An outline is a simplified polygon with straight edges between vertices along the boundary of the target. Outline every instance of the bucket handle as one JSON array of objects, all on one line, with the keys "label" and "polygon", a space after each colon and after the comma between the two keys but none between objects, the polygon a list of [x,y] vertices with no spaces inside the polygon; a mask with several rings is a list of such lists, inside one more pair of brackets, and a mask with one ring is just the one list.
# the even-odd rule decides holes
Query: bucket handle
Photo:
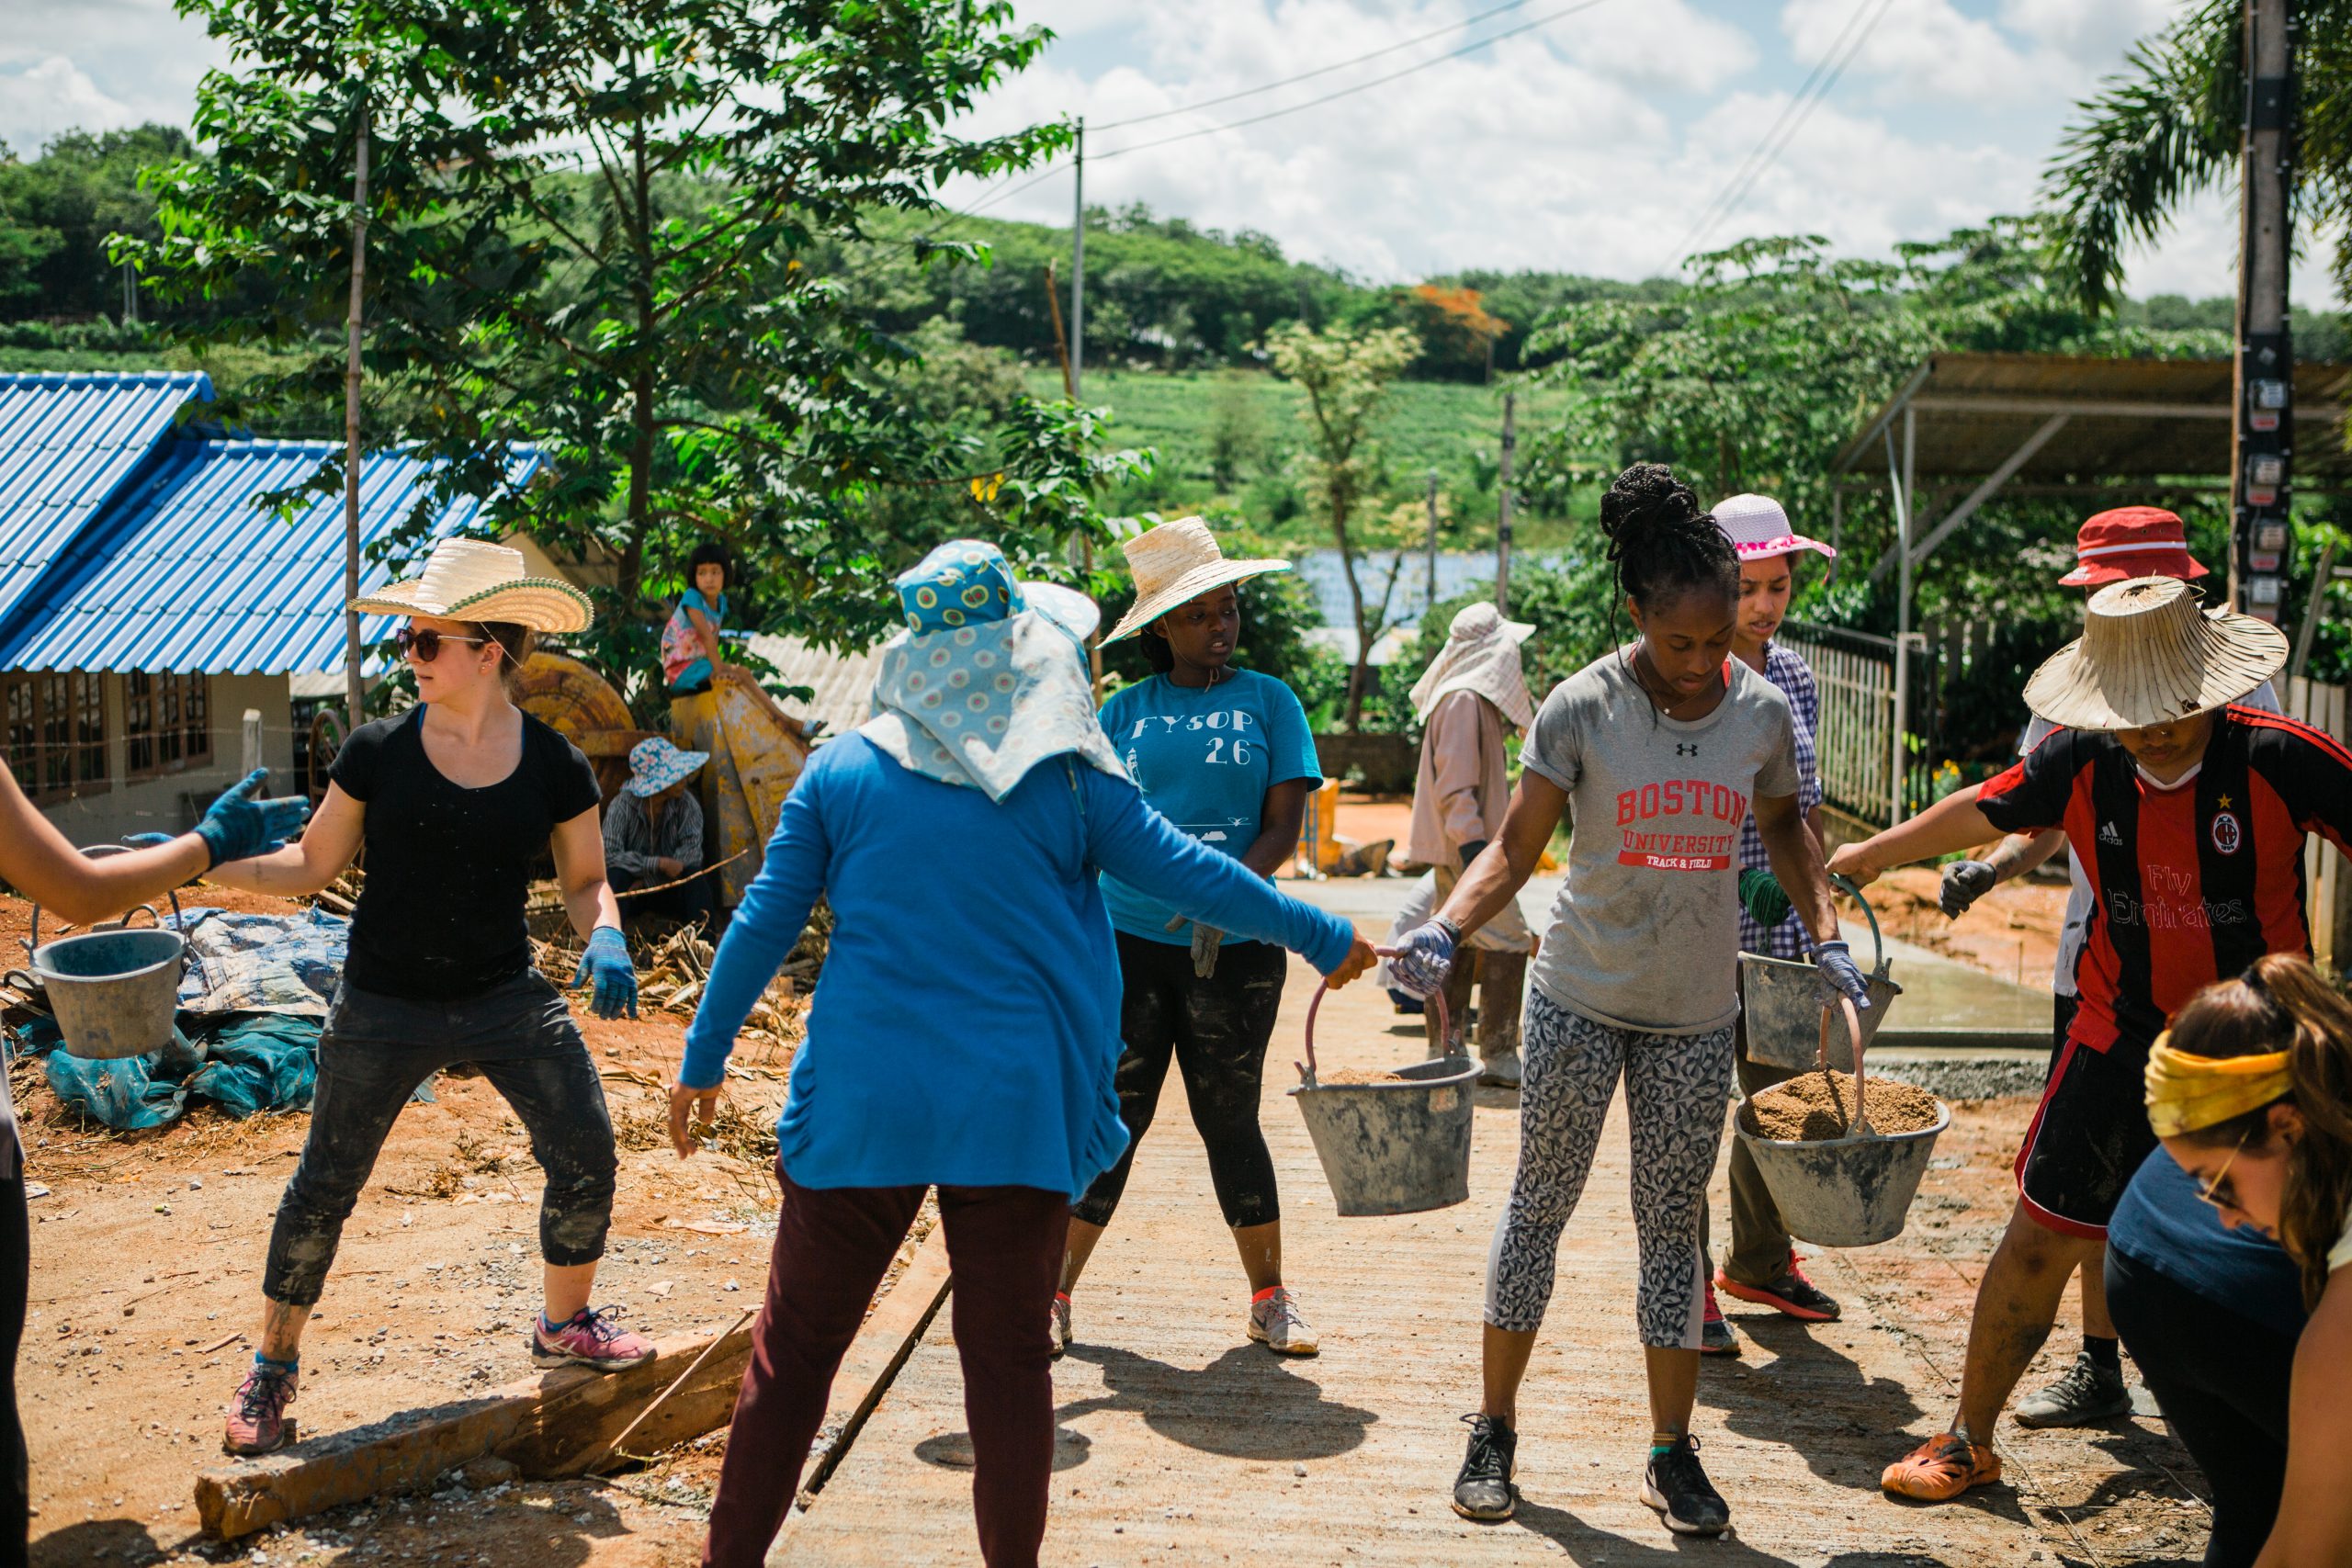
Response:
[{"label": "bucket handle", "polygon": [[1859,886],[1842,874],[1832,874],[1827,877],[1833,886],[1853,899],[1861,908],[1869,924],[1874,945],[1873,973],[1883,979],[1889,971],[1883,933],[1874,913]]},{"label": "bucket handle", "polygon": [[1852,998],[1841,993],[1832,1002],[1824,1004],[1819,1034],[1817,1066],[1826,1076],[1829,1070],[1828,1055],[1832,1021],[1842,1012],[1853,1052],[1856,1108],[1847,1128],[1848,1136],[1869,1136],[1873,1134],[1867,1119],[1863,1036],[1860,1027],[1858,1011]]},{"label": "bucket handle", "polygon": [[[1306,1087],[1314,1088],[1317,1083],[1317,1067],[1314,1045],[1316,1018],[1322,999],[1332,987],[1318,982],[1310,1004],[1305,1025],[1305,1048],[1307,1060],[1303,1064],[1295,1064]],[[1441,1040],[1450,1038],[1450,1021],[1442,988],[1429,998],[1437,1006]],[[1381,957],[1395,957],[1399,950],[1392,948],[1375,948],[1374,952]]]},{"label": "bucket handle", "polygon": [[[142,908],[148,913],[157,928],[161,928],[160,915],[150,902],[132,907],[117,920],[99,922],[89,929],[98,931],[130,929],[130,916]],[[80,846],[77,852],[86,857],[98,858],[131,852],[136,846],[118,843]],[[30,939],[22,943],[29,954],[40,947],[40,905],[36,901],[32,906]],[[174,929],[185,937],[181,909],[176,896],[176,889],[172,889],[169,896],[175,917]]]}]

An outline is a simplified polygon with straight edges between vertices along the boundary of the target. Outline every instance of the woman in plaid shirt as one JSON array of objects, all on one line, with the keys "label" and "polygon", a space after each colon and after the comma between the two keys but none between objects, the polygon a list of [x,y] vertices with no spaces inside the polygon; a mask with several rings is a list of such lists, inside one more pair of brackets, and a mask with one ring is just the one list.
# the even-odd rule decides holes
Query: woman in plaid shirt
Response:
[{"label": "woman in plaid shirt", "polygon": [[[1740,598],[1734,636],[1734,654],[1782,690],[1794,718],[1800,806],[1817,842],[1822,795],[1815,746],[1821,704],[1814,672],[1800,656],[1773,641],[1791,602],[1797,556],[1811,550],[1834,559],[1833,548],[1794,533],[1781,504],[1766,496],[1745,494],[1727,499],[1713,509],[1717,521],[1733,541],[1740,564]],[[1838,1303],[1814,1286],[1799,1267],[1789,1235],[1751,1155],[1735,1141],[1729,1168],[1732,1244],[1706,1295],[1702,1348],[1706,1354],[1738,1355],[1741,1344],[1716,1305],[1715,1290],[1805,1321],[1835,1320],[1841,1314]],[[1811,956],[1804,926],[1770,874],[1764,846],[1752,814],[1742,826],[1739,840],[1743,904],[1740,919],[1741,950],[1790,961]],[[1750,1096],[1794,1076],[1791,1071],[1750,1060],[1743,1021],[1736,1039],[1736,1074],[1743,1095]]]}]

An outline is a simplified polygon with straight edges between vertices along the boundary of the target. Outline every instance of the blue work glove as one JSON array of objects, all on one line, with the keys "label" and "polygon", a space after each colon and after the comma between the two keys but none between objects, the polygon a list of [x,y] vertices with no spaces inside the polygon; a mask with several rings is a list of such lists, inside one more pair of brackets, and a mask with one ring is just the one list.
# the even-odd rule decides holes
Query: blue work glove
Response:
[{"label": "blue work glove", "polygon": [[1741,870],[1738,879],[1738,896],[1749,918],[1767,930],[1776,928],[1788,918],[1793,907],[1783,887],[1770,872],[1757,867]]},{"label": "blue work glove", "polygon": [[1858,1010],[1867,1010],[1871,1006],[1865,976],[1852,958],[1848,943],[1841,939],[1816,944],[1814,951],[1816,968],[1823,981],[1852,1000]]},{"label": "blue work glove", "polygon": [[1487,847],[1487,840],[1469,840],[1460,846],[1460,856],[1462,868],[1466,873],[1478,855]]},{"label": "blue work glove", "polygon": [[1447,923],[1431,919],[1405,933],[1389,963],[1390,973],[1398,987],[1412,996],[1425,998],[1442,993],[1451,974],[1458,936]]},{"label": "blue work glove", "polygon": [[1988,862],[1961,859],[1943,867],[1939,897],[1939,908],[1949,919],[1958,919],[1980,897],[1996,885],[1999,874]]},{"label": "blue work glove", "polygon": [[571,986],[576,989],[593,981],[592,1012],[601,1019],[618,1018],[625,1010],[630,1018],[637,1018],[638,982],[625,936],[617,927],[597,926],[592,932]]},{"label": "blue work glove", "polygon": [[193,831],[205,842],[211,856],[210,867],[247,859],[274,851],[300,831],[310,814],[310,803],[304,798],[260,799],[254,797],[267,778],[267,769],[258,769],[215,800]]}]

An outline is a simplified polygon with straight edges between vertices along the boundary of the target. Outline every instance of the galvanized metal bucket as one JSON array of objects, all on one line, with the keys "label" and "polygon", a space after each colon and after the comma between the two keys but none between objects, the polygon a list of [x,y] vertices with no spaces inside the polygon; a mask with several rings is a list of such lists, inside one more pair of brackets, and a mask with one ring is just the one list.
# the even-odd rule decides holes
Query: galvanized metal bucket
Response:
[{"label": "galvanized metal bucket", "polygon": [[[1747,1051],[1751,1061],[1798,1070],[1815,1066],[1819,1058],[1817,1033],[1822,1007],[1822,980],[1815,964],[1744,953],[1739,959]],[[1903,988],[1892,980],[1882,932],[1867,900],[1851,882],[1840,875],[1830,880],[1860,904],[1870,924],[1875,950],[1872,970],[1865,976],[1871,1006],[1860,1013],[1860,1037],[1865,1045],[1873,1038]],[[1828,1065],[1841,1071],[1855,1072],[1854,1055],[1843,1038],[1831,1041]]]},{"label": "galvanized metal bucket", "polygon": [[1909,1207],[1927,1169],[1936,1139],[1950,1123],[1951,1109],[1939,1102],[1937,1124],[1921,1132],[1880,1135],[1868,1129],[1866,1079],[1859,1066],[1863,1045],[1854,1010],[1849,1006],[1823,1010],[1817,1055],[1827,1055],[1830,1012],[1844,1013],[1855,1058],[1856,1102],[1852,1136],[1813,1142],[1772,1140],[1749,1130],[1749,1109],[1744,1105],[1735,1125],[1736,1136],[1753,1157],[1791,1235],[1819,1246],[1841,1247],[1869,1246],[1893,1239],[1904,1229]]},{"label": "galvanized metal bucket", "polygon": [[[45,943],[40,942],[40,907],[34,905],[31,938],[23,943],[30,953],[31,977],[38,984],[60,1028],[64,1051],[80,1058],[103,1060],[141,1056],[172,1047],[178,987],[186,968],[187,943],[178,930],[130,928],[129,917]],[[122,845],[84,847],[82,853],[94,856],[128,852]],[[171,896],[176,926],[179,913],[175,893]],[[138,907],[155,918],[152,905]]]},{"label": "galvanized metal bucket", "polygon": [[[1446,1207],[1467,1201],[1473,1109],[1472,1090],[1482,1066],[1464,1055],[1419,1061],[1393,1069],[1396,1078],[1367,1084],[1322,1084],[1317,1081],[1313,1041],[1316,1016],[1328,987],[1318,985],[1308,1012],[1306,1032],[1306,1062],[1299,1066],[1303,1082],[1290,1091],[1302,1111],[1340,1217],[1407,1214]],[[1442,994],[1431,998],[1440,1010],[1441,1038],[1445,1036]]]}]

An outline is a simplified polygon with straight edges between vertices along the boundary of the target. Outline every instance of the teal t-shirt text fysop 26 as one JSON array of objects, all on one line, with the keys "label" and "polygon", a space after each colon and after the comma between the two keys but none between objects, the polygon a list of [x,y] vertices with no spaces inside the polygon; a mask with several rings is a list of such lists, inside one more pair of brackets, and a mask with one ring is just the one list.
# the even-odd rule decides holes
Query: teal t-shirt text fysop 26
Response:
[{"label": "teal t-shirt text fysop 26", "polygon": [[[1124,688],[1102,705],[1101,724],[1149,805],[1186,835],[1230,856],[1239,857],[1260,834],[1264,794],[1273,785],[1300,778],[1320,783],[1321,775],[1306,715],[1295,694],[1283,682],[1257,672],[1237,670],[1207,688],[1186,688],[1159,675]],[[1165,929],[1178,911],[1105,874],[1102,890],[1115,930],[1170,945],[1190,943],[1190,931]]]}]

